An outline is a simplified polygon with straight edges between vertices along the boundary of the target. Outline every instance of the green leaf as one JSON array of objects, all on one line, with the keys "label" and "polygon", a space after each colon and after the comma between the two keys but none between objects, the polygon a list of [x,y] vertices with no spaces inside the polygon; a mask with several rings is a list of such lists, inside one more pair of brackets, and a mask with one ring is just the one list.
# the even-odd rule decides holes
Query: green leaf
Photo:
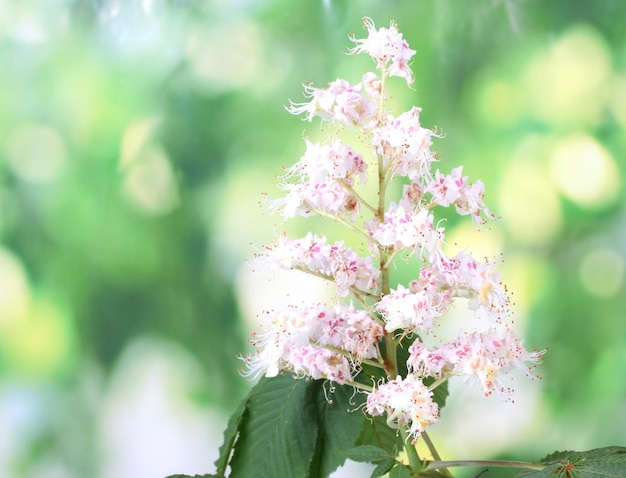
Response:
[{"label": "green leaf", "polygon": [[222,475],[207,474],[201,475],[196,475],[190,476],[192,475],[175,474],[177,475],[170,475],[165,478],[224,478],[224,476]]},{"label": "green leaf", "polygon": [[[448,381],[447,381],[436,387],[433,391],[433,399],[438,406],[440,411],[445,405],[446,400],[449,394]],[[436,379],[429,377],[423,380],[426,386],[430,386]]]},{"label": "green leaf", "polygon": [[407,376],[408,372],[407,362],[410,355],[409,352],[409,348],[414,341],[419,339],[412,335],[411,337],[405,335],[402,339],[396,350],[396,354],[398,367],[398,373],[404,378]]},{"label": "green leaf", "polygon": [[224,432],[224,441],[219,450],[219,458],[214,462],[218,473],[224,476],[231,453],[236,440],[243,417],[247,407],[249,397],[246,397],[240,404],[239,406],[229,419],[227,426]]},{"label": "green leaf", "polygon": [[316,382],[317,388],[317,412],[319,428],[318,441],[315,457],[312,461],[312,468],[309,477],[326,477],[345,462],[345,456],[336,452],[339,450],[354,446],[367,419],[359,408],[364,399],[362,394],[355,395],[353,387],[342,385],[332,385],[332,391],[327,389],[327,383],[321,380]]},{"label": "green leaf", "polygon": [[371,463],[394,458],[394,455],[390,455],[387,451],[376,446],[370,445],[363,445],[348,450],[337,452],[348,458],[357,462],[367,462]]},{"label": "green leaf", "polygon": [[387,459],[382,461],[381,461],[373,471],[370,478],[377,478],[381,477],[387,473],[388,473],[391,468],[396,464],[396,459]]},{"label": "green leaf", "polygon": [[372,366],[368,364],[362,364],[362,367],[359,373],[355,376],[355,381],[368,384],[373,383],[378,383],[379,379],[380,379],[386,376],[385,372],[381,368]]},{"label": "green leaf", "polygon": [[406,466],[401,464],[398,464],[398,465],[392,468],[389,473],[389,478],[411,478],[411,473],[410,469]]},{"label": "green leaf", "polygon": [[387,425],[385,417],[380,416],[368,418],[362,433],[357,442],[358,445],[373,445],[388,452],[390,456],[396,456],[403,447],[403,441],[397,430]]},{"label": "green leaf", "polygon": [[626,476],[626,447],[611,446],[582,452],[568,451],[556,452],[545,457],[540,462],[547,465],[544,469],[537,471],[529,471],[518,474],[519,477],[548,478],[560,477],[565,478],[622,478]]},{"label": "green leaf", "polygon": [[315,452],[318,430],[316,405],[315,382],[295,378],[290,374],[283,374],[272,378],[263,378],[254,388],[250,394],[246,409],[239,425],[239,438],[235,444],[233,457],[230,462],[231,470],[230,478],[274,478],[279,477],[304,478],[308,476],[310,465]]}]

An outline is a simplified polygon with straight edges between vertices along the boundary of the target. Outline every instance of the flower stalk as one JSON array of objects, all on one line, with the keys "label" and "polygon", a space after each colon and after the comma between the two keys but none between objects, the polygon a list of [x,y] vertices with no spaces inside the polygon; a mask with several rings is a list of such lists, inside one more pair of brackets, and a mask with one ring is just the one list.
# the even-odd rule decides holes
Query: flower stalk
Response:
[{"label": "flower stalk", "polygon": [[446,461],[432,460],[434,461],[425,462],[424,470],[439,470],[447,468],[476,466],[481,467],[494,467],[509,468],[533,470],[539,471],[544,469],[547,465],[541,463],[537,463],[520,461],[494,460],[454,460]]}]

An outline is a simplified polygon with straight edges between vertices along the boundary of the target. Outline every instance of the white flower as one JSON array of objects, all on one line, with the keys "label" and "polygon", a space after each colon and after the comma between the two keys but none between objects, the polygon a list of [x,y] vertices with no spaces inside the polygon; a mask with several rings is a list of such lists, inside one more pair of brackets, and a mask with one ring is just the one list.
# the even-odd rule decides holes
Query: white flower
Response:
[{"label": "white flower", "polygon": [[432,399],[432,394],[417,376],[410,374],[404,379],[398,377],[380,385],[372,392],[368,396],[366,404],[366,410],[371,416],[387,415],[387,424],[394,428],[407,427],[415,441],[427,427],[436,422],[439,416],[438,406]]},{"label": "white flower", "polygon": [[421,127],[419,119],[420,108],[414,106],[412,109],[395,117],[388,115],[383,124],[372,130],[372,143],[377,153],[383,157],[385,167],[390,169],[392,177],[400,176],[407,177],[413,181],[420,181],[429,180],[431,176],[431,163],[437,159],[430,149],[432,145],[432,136],[438,136],[431,130]]},{"label": "white flower", "polygon": [[462,176],[462,166],[453,169],[449,175],[444,175],[437,170],[434,177],[426,187],[424,193],[432,193],[432,200],[437,204],[446,207],[454,204],[458,214],[463,215],[471,215],[474,222],[482,225],[486,220],[481,216],[481,213],[487,217],[493,219],[494,217],[484,203],[484,185],[482,181],[478,180],[472,184],[468,184],[467,177]]},{"label": "white flower", "polygon": [[354,220],[360,209],[360,202],[350,191],[356,180],[363,184],[367,178],[367,165],[363,160],[362,156],[339,140],[327,145],[323,145],[306,140],[306,152],[295,165],[287,169],[286,174],[282,177],[283,181],[281,188],[287,192],[285,197],[270,201],[270,207],[281,212],[284,218],[322,214],[340,217],[346,217]]},{"label": "white flower", "polygon": [[512,389],[504,386],[500,376],[515,367],[526,375],[530,377],[530,368],[526,363],[538,364],[544,351],[527,351],[511,329],[502,326],[490,328],[484,332],[474,332],[464,334],[452,342],[445,343],[435,349],[429,349],[417,340],[409,348],[409,359],[407,363],[413,372],[425,376],[439,376],[443,373],[462,376],[465,381],[470,383],[479,382],[485,394],[490,395],[495,392],[504,397],[511,393]]},{"label": "white flower", "polygon": [[[256,376],[262,373],[269,377],[276,376],[281,370],[288,370],[300,375],[306,375],[315,378],[325,378],[341,383],[352,380],[353,369],[357,371],[361,360],[378,357],[379,352],[377,346],[378,341],[383,335],[382,327],[365,311],[355,309],[351,306],[337,305],[329,308],[325,303],[312,306],[290,307],[287,311],[278,313],[267,313],[268,317],[262,325],[266,330],[263,334],[253,334],[250,342],[259,349],[256,354],[246,357],[246,375]],[[349,361],[345,355],[351,356]]]},{"label": "white flower", "polygon": [[425,251],[437,255],[441,254],[441,246],[444,235],[444,228],[435,228],[433,224],[433,215],[426,208],[419,208],[405,209],[405,204],[411,206],[405,202],[400,204],[391,203],[386,213],[384,223],[370,223],[370,234],[381,246],[392,246],[397,249],[408,248],[419,252],[421,257]]},{"label": "white flower", "polygon": [[376,83],[371,74],[367,74],[363,76],[364,82],[351,86],[346,80],[338,79],[328,84],[328,87],[324,89],[316,88],[309,84],[304,84],[304,95],[312,100],[307,103],[296,103],[290,102],[286,109],[291,113],[296,115],[305,114],[304,119],[310,121],[317,116],[325,121],[342,123],[348,125],[360,125],[364,127],[372,127],[375,123],[375,119],[378,109],[378,101]]},{"label": "white flower", "polygon": [[418,330],[423,331],[432,327],[434,318],[439,313],[432,313],[437,310],[432,305],[432,301],[427,292],[424,290],[413,293],[402,285],[398,285],[397,289],[384,296],[380,302],[376,305],[376,309],[381,313],[386,323],[385,328],[388,332],[392,332],[398,329],[404,329],[408,331]]},{"label": "white flower", "polygon": [[413,82],[413,74],[409,66],[409,61],[416,52],[408,47],[409,45],[398,30],[395,22],[391,21],[389,28],[381,28],[377,30],[373,22],[370,18],[364,17],[364,25],[368,31],[368,38],[364,39],[356,39],[353,35],[349,38],[357,45],[349,51],[349,54],[355,54],[366,53],[376,60],[378,70],[386,70],[388,75],[402,77],[410,84]]},{"label": "white flower", "polygon": [[328,244],[325,237],[321,237],[308,233],[305,237],[295,240],[288,239],[284,236],[280,237],[275,246],[267,248],[263,253],[257,255],[257,262],[262,265],[277,266],[283,269],[295,269],[307,271],[334,281],[337,287],[337,294],[341,297],[347,296],[352,286],[362,291],[371,291],[377,289],[379,271],[373,265],[371,256],[362,257],[350,248],[345,246],[341,240],[332,245]]}]

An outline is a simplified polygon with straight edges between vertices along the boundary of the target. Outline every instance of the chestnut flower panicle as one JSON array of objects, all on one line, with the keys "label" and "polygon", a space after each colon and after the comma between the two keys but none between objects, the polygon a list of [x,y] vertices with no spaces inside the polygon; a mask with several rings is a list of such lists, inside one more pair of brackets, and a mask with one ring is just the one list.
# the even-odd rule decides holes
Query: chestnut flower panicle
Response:
[{"label": "chestnut flower panicle", "polygon": [[[269,203],[284,219],[315,214],[331,218],[358,234],[365,257],[342,241],[332,242],[309,231],[303,238],[291,239],[283,235],[257,255],[257,262],[269,269],[298,270],[335,284],[336,297],[331,304],[290,306],[285,312],[265,313],[265,331],[251,339],[258,352],[244,358],[248,375],[273,377],[282,372],[354,386],[367,396],[364,410],[372,416],[386,415],[389,427],[405,429],[414,442],[440,415],[433,390],[452,377],[461,377],[465,382],[478,384],[486,395],[510,396],[511,388],[505,385],[505,374],[513,368],[530,377],[532,368],[540,362],[543,352],[526,350],[509,325],[509,300],[494,261],[478,261],[465,251],[449,257],[445,252],[445,219],[435,220],[440,209],[470,217],[477,226],[494,217],[484,203],[484,185],[481,181],[469,182],[460,165],[447,174],[431,169],[439,159],[432,149],[434,139],[443,136],[421,125],[419,106],[394,116],[386,110],[385,84],[388,77],[399,76],[410,84],[414,77],[408,65],[414,54],[392,21],[389,28],[376,29],[371,19],[364,18],[367,39],[350,38],[357,45],[348,54],[367,53],[375,59],[378,73],[366,72],[355,86],[339,78],[323,89],[304,86],[309,103],[290,103],[287,110],[310,122],[315,116],[337,128],[322,144],[305,138],[306,150],[298,162],[286,169],[279,183],[286,195]],[[455,339],[442,343],[435,329],[451,308],[462,304],[485,325],[478,330],[461,329]],[[391,282],[396,257],[416,264],[415,277],[407,285]],[[355,128],[365,153],[337,138],[348,128]],[[368,181],[377,181],[378,203],[370,203],[362,192]],[[390,183],[397,178],[404,183],[400,198],[390,198]],[[397,347],[406,347],[409,356],[405,364],[397,364]]]}]

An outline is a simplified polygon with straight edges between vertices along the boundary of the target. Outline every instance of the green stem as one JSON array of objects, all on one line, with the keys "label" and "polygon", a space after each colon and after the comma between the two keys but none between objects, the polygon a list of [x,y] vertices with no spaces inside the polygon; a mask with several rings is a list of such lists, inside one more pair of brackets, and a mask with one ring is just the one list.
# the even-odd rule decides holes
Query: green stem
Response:
[{"label": "green stem", "polygon": [[386,354],[385,367],[387,374],[388,379],[393,380],[398,376],[397,353],[397,344],[394,338],[393,332],[389,333],[386,333],[384,337],[385,341],[386,349]]},{"label": "green stem", "polygon": [[[421,436],[424,440],[433,458],[434,462],[441,462],[441,458],[434,444],[426,432],[422,432]],[[445,475],[452,478],[453,476],[447,468],[438,469]]]},{"label": "green stem", "polygon": [[[394,336],[394,331],[385,333],[384,337],[386,350],[385,361],[387,376],[390,379],[395,379],[398,375],[397,352],[397,348],[398,344]],[[389,254],[388,248],[380,246],[380,256],[381,290],[381,297],[390,293],[388,258]],[[380,196],[384,200],[384,192],[381,191]]]},{"label": "green stem", "polygon": [[383,182],[386,188],[388,186],[392,179],[393,178],[392,171],[393,164],[395,160],[396,155],[395,155],[390,158],[389,157],[388,163],[384,171],[383,172],[384,181]]},{"label": "green stem", "polygon": [[376,215],[376,209],[371,205],[354,190],[354,188],[347,183],[343,179],[338,179],[337,182],[339,184],[351,194],[356,197],[359,202],[369,210]]},{"label": "green stem", "polygon": [[295,266],[291,269],[301,271],[314,276],[317,277],[324,279],[330,282],[334,282],[334,278],[331,276],[315,271],[309,269],[304,267],[299,266]]},{"label": "green stem", "polygon": [[424,470],[434,470],[452,467],[475,466],[489,466],[509,468],[514,468],[534,470],[543,470],[546,466],[545,464],[518,461],[496,460],[457,460],[447,461],[435,460],[426,463]]},{"label": "green stem", "polygon": [[[377,220],[382,223],[384,221],[386,185],[384,166],[382,153],[377,155],[378,177],[378,207],[375,212]],[[396,350],[397,345],[393,333],[386,333],[384,337],[386,349],[386,353],[385,362],[388,378],[393,379],[397,376],[398,371]],[[381,297],[390,292],[389,269],[389,251],[386,247],[379,245],[380,285]],[[382,122],[382,117],[384,97],[384,89],[386,77],[386,73],[383,69],[381,80],[381,97],[379,105],[378,119],[379,123]]]},{"label": "green stem", "polygon": [[371,237],[363,231],[358,228],[340,216],[333,214],[325,212],[325,211],[314,208],[312,208],[319,216],[326,217],[338,222],[364,238],[368,241],[370,241]]},{"label": "green stem", "polygon": [[[428,390],[431,391],[432,391],[445,382],[450,378],[447,376],[443,376],[445,377],[440,378],[428,386]],[[433,457],[437,459],[439,458]]]},{"label": "green stem", "polygon": [[423,469],[423,465],[418,453],[416,447],[413,443],[412,438],[409,433],[405,428],[401,428],[401,434],[405,444],[405,449],[409,461],[409,465],[412,471],[416,472]]},{"label": "green stem", "polygon": [[331,345],[322,345],[312,340],[308,340],[310,344],[315,346],[322,347],[330,351],[341,355],[353,361],[359,362],[371,365],[371,366],[383,369],[385,368],[383,364],[377,361],[365,358],[357,358],[347,351],[343,349],[338,348]]},{"label": "green stem", "polygon": [[[290,269],[295,270],[301,271],[319,278],[335,283],[335,278],[331,276],[303,267],[299,266],[295,266]],[[355,296],[358,295],[373,298],[378,300],[381,299],[377,296],[368,292],[359,289],[351,285],[350,290]]]},{"label": "green stem", "polygon": [[345,384],[354,388],[364,390],[370,393],[374,391],[374,388],[370,386],[363,384],[359,382],[345,382]]},{"label": "green stem", "polygon": [[[376,321],[380,326],[384,328],[385,322],[379,314],[375,313],[370,305],[363,296],[363,291],[360,291],[352,286],[350,289],[352,293],[354,298],[362,305],[364,309],[374,321]],[[366,292],[366,296],[375,300],[375,301],[379,301],[380,297]],[[381,363],[385,361],[382,358]]]},{"label": "green stem", "polygon": [[[354,286],[351,286],[350,289],[354,296],[369,297],[367,298],[373,299],[377,301],[381,299],[380,298],[379,296],[366,291],[363,291],[359,289]],[[362,302],[368,308],[370,307],[366,303]],[[330,279],[333,280],[335,279]]]},{"label": "green stem", "polygon": [[[377,220],[381,223],[384,221],[385,205],[385,199],[387,184],[383,158],[383,154],[377,154],[378,178],[378,207],[375,212]],[[398,374],[397,355],[396,351],[398,345],[394,337],[393,332],[386,333],[384,337],[386,354],[385,362],[388,379],[395,379]],[[379,245],[380,285],[381,297],[390,292],[389,263],[389,248]],[[386,71],[383,69],[381,77],[381,97],[379,105],[378,118],[379,124],[383,120],[382,116],[385,90]]]},{"label": "green stem", "polygon": [[384,266],[384,268],[388,269],[398,253],[405,249],[396,249],[394,248],[391,253],[387,258],[387,262],[386,263]]},{"label": "green stem", "polygon": [[378,107],[378,120],[380,124],[380,122],[382,118],[382,114],[384,111],[385,91],[385,87],[387,75],[386,69],[382,68],[384,69],[381,72],[381,82],[380,95]]},{"label": "green stem", "polygon": [[384,369],[384,364],[382,364],[379,362],[374,360],[368,359],[362,358],[364,359],[360,359],[361,363],[370,365],[377,368]]}]

